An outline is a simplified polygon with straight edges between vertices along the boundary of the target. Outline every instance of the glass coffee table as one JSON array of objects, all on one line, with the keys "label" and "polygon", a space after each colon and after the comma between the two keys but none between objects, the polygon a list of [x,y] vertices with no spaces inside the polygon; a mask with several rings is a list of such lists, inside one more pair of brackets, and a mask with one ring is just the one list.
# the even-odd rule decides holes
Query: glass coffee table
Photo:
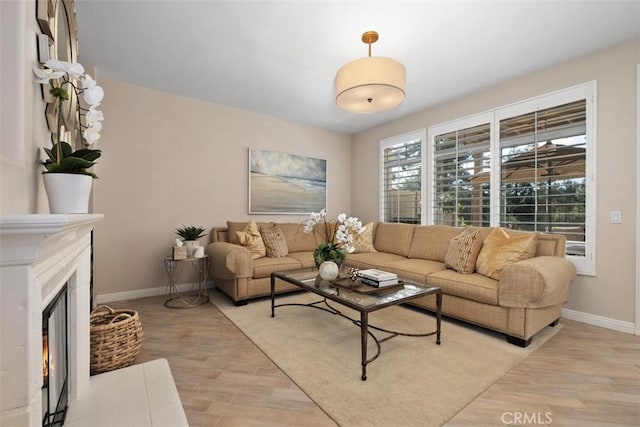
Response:
[{"label": "glass coffee table", "polygon": [[[441,325],[442,291],[437,287],[429,287],[402,279],[403,285],[382,295],[363,294],[339,285],[346,279],[339,280],[337,284],[320,278],[317,270],[292,270],[283,272],[275,272],[271,274],[271,317],[275,317],[275,308],[286,306],[306,306],[326,311],[349,320],[361,329],[361,357],[362,373],[361,378],[364,382],[367,378],[367,365],[377,359],[381,352],[381,343],[397,336],[422,337],[436,335],[436,344],[440,345]],[[368,324],[368,314],[375,311],[405,303],[411,300],[428,295],[435,295],[436,301],[436,330],[426,333],[416,334],[393,331]],[[275,304],[275,286],[277,278],[321,297],[321,300],[307,304],[295,303]],[[332,305],[329,301],[335,302],[359,312],[361,319],[354,319],[346,315]],[[377,349],[376,354],[369,358],[367,352],[367,342],[370,335],[375,342]],[[379,339],[371,330],[382,332],[387,335]]]}]

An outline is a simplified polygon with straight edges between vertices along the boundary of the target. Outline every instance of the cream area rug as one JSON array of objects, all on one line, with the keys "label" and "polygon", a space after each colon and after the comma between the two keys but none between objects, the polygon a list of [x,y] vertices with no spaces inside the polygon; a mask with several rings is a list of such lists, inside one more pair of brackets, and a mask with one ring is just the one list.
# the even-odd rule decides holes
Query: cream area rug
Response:
[{"label": "cream area rug", "polygon": [[[347,319],[314,308],[294,306],[276,308],[275,317],[271,319],[270,298],[254,301],[245,306],[236,307],[221,292],[211,292],[211,298],[213,303],[318,405],[341,426],[438,426],[444,423],[559,330],[559,325],[554,328],[548,327],[535,336],[529,347],[521,348],[507,343],[504,336],[465,324],[444,319],[442,325],[441,345],[436,345],[434,337],[397,337],[382,343],[382,354],[367,367],[367,381],[361,381],[360,350],[360,329]],[[369,314],[369,324],[403,332],[418,333],[435,330],[435,317],[425,312],[403,307],[391,307]],[[319,300],[318,296],[306,292],[277,297],[276,303],[306,303]],[[359,319],[359,314],[335,303],[331,304],[353,318]],[[369,338],[369,355],[375,354],[375,343]]]}]

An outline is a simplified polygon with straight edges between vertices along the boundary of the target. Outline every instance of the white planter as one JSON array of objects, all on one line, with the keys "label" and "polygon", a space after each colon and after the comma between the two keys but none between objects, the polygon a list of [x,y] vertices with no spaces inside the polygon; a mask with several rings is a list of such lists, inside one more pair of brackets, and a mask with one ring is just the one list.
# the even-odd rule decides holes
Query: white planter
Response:
[{"label": "white planter", "polygon": [[79,174],[55,173],[43,173],[44,183],[49,203],[50,213],[55,214],[84,214],[88,213],[90,197],[93,179],[91,176]]},{"label": "white planter", "polygon": [[200,245],[199,246],[199,241],[195,240],[191,241],[184,241],[185,247],[186,247],[187,257],[190,258],[194,257],[195,252],[196,250]]}]

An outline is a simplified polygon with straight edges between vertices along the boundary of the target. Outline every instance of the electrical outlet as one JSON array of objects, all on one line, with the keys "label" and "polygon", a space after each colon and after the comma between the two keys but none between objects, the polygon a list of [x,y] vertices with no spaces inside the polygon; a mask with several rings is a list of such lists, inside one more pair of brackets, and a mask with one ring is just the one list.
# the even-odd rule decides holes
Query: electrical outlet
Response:
[{"label": "electrical outlet", "polygon": [[622,220],[621,211],[611,211],[610,218],[610,222],[613,224],[618,224],[622,223]]}]

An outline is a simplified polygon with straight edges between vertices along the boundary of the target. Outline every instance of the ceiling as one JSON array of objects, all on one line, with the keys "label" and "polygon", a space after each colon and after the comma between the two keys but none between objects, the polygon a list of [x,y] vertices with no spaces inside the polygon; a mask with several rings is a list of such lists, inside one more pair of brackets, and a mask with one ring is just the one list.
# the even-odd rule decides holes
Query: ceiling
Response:
[{"label": "ceiling", "polygon": [[[345,133],[355,133],[538,69],[587,54],[640,36],[640,1],[395,1],[325,1],[103,0],[77,0],[80,62],[97,66],[98,76],[233,107],[270,115]],[[368,30],[378,30],[381,39],[372,46],[372,55],[392,57],[405,65],[407,76],[407,95],[404,103],[392,110],[371,114],[356,114],[341,110],[334,102],[334,80],[336,71],[348,62],[367,55],[367,46],[361,42],[361,34]]]}]

